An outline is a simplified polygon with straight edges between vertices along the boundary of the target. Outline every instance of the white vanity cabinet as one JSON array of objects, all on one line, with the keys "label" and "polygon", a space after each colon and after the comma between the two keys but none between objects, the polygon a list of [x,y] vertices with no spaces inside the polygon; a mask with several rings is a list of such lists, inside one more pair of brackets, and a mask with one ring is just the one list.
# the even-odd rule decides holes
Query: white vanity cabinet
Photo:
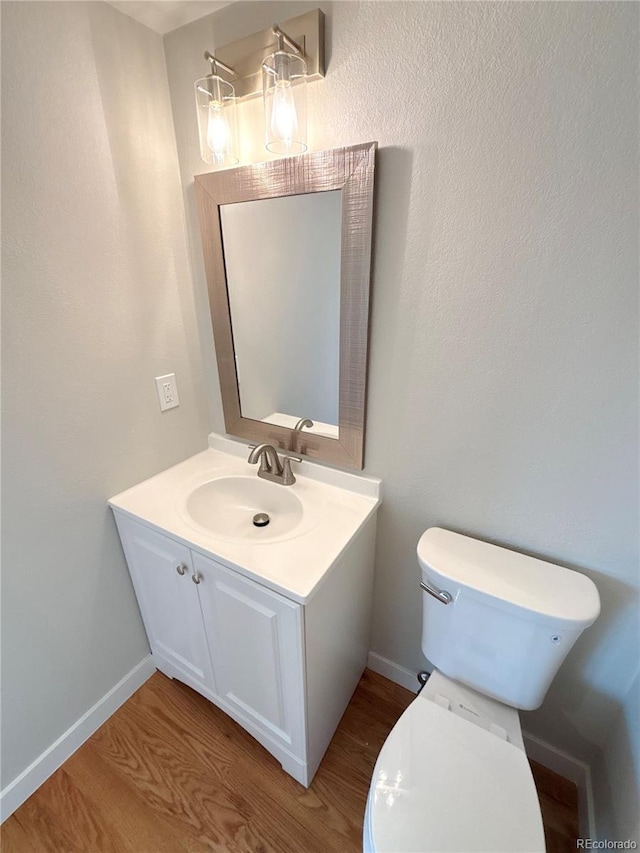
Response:
[{"label": "white vanity cabinet", "polygon": [[368,651],[375,515],[363,525],[329,572],[326,580],[307,604],[297,602],[115,509],[114,513],[157,669],[191,686],[231,716],[279,760],[285,770],[305,786],[309,786],[364,668]]},{"label": "white vanity cabinet", "polygon": [[201,686],[215,691],[215,685],[196,585],[192,581],[194,574],[191,550],[183,545],[142,525],[123,518],[117,518],[119,532],[152,652],[159,668],[166,662],[167,675],[180,678],[195,686]]},{"label": "white vanity cabinet", "polygon": [[[287,487],[258,478],[244,446],[213,433],[206,450],[110,499],[156,666],[166,676],[182,681],[214,703],[254,737],[303,785],[309,786],[367,663],[369,650],[376,516],[380,500],[380,480],[321,467],[307,460],[296,463],[296,482]],[[251,522],[257,508],[271,515],[270,527],[256,528]]]},{"label": "white vanity cabinet", "polygon": [[216,676],[217,694],[237,715],[269,735],[297,756],[304,753],[303,607],[202,555],[193,554],[194,566],[200,581],[198,588],[211,659]]}]

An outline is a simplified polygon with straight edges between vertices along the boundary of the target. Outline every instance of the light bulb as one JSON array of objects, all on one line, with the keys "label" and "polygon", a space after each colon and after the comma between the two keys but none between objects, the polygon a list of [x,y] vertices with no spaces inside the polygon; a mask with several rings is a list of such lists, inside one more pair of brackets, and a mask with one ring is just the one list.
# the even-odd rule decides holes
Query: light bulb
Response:
[{"label": "light bulb", "polygon": [[223,114],[223,107],[222,102],[211,100],[209,104],[207,127],[207,143],[212,152],[215,163],[223,163],[230,150],[231,136],[231,132],[226,118]]},{"label": "light bulb", "polygon": [[306,148],[306,65],[301,56],[288,53],[279,44],[279,49],[263,61],[262,72],[266,147],[271,153],[289,155],[303,152]]},{"label": "light bulb", "polygon": [[278,80],[274,88],[273,103],[271,115],[271,131],[274,137],[289,146],[298,131],[298,121],[292,88],[289,80]]}]

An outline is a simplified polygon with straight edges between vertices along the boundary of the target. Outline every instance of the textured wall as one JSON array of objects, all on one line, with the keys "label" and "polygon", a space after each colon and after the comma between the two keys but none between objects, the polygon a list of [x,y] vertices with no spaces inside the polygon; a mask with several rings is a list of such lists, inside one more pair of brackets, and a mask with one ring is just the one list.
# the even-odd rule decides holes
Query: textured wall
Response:
[{"label": "textured wall", "polygon": [[[522,716],[527,730],[585,760],[592,760],[633,681],[638,653],[637,334],[637,84],[634,79],[639,6],[625,3],[492,3],[337,2],[321,5],[327,14],[328,66],[326,80],[309,85],[310,146],[319,149],[377,139],[380,144],[377,185],[366,472],[383,477],[385,492],[378,533],[374,651],[415,670],[421,667],[419,575],[414,549],[421,531],[435,524],[485,538],[585,571],[598,583],[604,608],[598,623],[583,636],[563,666],[542,709]],[[192,176],[200,171],[191,83],[203,70],[202,51],[309,9],[315,4],[248,2],[232,5],[165,36],[166,57],[192,249],[192,261],[213,423],[223,428],[192,195]],[[245,163],[263,159],[260,100],[240,107]]]},{"label": "textured wall", "polygon": [[600,837],[623,840],[632,839],[640,847],[640,667],[637,675],[618,714],[611,724],[601,755],[592,769],[598,826]]},{"label": "textured wall", "polygon": [[[106,498],[204,447],[207,428],[180,189],[161,38],[103,3],[3,2],[2,21],[3,414],[2,785],[8,783],[82,715],[149,652],[111,514]],[[182,406],[160,414],[153,377],[175,370]]]}]

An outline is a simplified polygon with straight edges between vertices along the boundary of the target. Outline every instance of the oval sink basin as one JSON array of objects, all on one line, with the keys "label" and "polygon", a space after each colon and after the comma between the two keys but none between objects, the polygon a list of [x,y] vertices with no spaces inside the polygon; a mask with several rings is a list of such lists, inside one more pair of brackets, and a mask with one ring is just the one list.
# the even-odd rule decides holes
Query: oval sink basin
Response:
[{"label": "oval sink basin", "polygon": [[[263,542],[286,538],[295,534],[303,519],[303,504],[290,488],[253,477],[243,476],[234,476],[211,480],[197,487],[188,497],[186,503],[186,513],[191,522],[213,534],[227,539]],[[265,513],[271,518],[267,526],[257,527],[253,524],[253,517],[259,513]]]}]

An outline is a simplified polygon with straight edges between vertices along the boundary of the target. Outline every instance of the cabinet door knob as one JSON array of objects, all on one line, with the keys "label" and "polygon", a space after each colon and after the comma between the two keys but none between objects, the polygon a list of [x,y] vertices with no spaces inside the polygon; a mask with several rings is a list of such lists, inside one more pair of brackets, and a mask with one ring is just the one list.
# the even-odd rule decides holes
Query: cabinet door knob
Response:
[{"label": "cabinet door knob", "polygon": [[183,563],[176,565],[176,571],[177,571],[179,575],[184,575],[187,571],[187,566]]},{"label": "cabinet door knob", "polygon": [[197,572],[193,574],[191,578],[194,583],[196,584],[200,584],[201,580],[201,574],[200,576]]}]

